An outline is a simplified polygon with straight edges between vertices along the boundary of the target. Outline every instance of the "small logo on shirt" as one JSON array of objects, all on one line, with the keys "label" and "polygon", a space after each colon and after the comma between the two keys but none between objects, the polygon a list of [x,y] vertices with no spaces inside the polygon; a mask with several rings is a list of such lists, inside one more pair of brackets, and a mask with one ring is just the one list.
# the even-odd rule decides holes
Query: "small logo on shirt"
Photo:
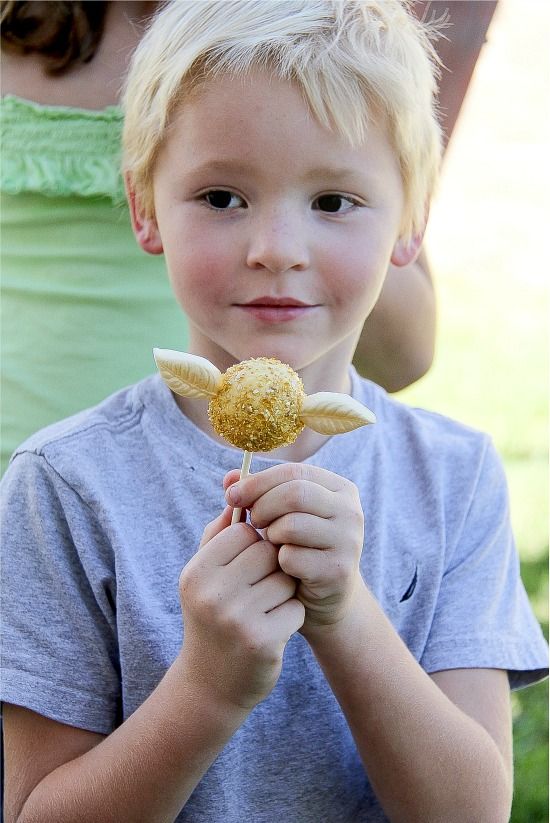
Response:
[{"label": "small logo on shirt", "polygon": [[400,602],[407,601],[411,597],[415,590],[417,584],[418,576],[418,569],[419,568],[415,567],[414,575],[408,587],[402,596]]}]

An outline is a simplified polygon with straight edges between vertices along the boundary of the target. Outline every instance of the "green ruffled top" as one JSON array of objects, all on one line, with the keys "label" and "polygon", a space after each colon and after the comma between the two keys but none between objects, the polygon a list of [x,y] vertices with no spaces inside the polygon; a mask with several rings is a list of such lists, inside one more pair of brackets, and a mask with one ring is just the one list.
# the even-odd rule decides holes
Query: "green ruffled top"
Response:
[{"label": "green ruffled top", "polygon": [[133,235],[120,172],[122,111],[114,105],[99,111],[57,106],[47,106],[8,95],[0,101],[2,151],[0,160],[1,290],[1,371],[2,389],[0,403],[2,470],[15,447],[37,429],[101,401],[109,394],[155,371],[151,350],[155,346],[185,350],[187,342],[186,320],[169,287],[163,256],[150,256],[140,249]]},{"label": "green ruffled top", "polygon": [[124,190],[119,170],[121,137],[123,114],[119,107],[113,105],[98,111],[58,106],[46,106],[9,95],[0,101],[2,156],[0,183],[2,191],[12,194],[30,191],[52,196],[77,195],[86,197],[96,195],[108,196],[115,203],[124,203]]}]

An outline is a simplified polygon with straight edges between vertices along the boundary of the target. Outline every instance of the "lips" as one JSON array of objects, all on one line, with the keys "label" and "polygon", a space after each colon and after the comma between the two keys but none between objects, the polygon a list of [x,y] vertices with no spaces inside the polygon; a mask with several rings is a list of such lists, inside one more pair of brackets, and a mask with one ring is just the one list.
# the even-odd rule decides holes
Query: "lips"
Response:
[{"label": "lips", "polygon": [[317,306],[314,304],[309,304],[292,297],[276,297],[265,296],[255,299],[244,304],[237,304],[240,309],[249,316],[266,323],[281,323],[302,318],[313,311]]},{"label": "lips", "polygon": [[265,296],[252,300],[245,304],[240,304],[245,307],[252,306],[258,306],[275,307],[279,308],[284,307],[305,307],[310,308],[312,304],[308,304],[294,298],[288,297],[271,297]]}]

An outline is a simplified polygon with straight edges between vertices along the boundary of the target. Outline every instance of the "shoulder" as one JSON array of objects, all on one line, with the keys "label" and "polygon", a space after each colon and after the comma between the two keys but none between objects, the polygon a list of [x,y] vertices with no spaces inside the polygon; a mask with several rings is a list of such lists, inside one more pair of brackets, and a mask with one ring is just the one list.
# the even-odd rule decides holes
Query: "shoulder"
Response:
[{"label": "shoulder", "polygon": [[394,454],[399,453],[402,458],[413,455],[418,459],[421,455],[433,465],[444,465],[449,462],[470,463],[474,457],[482,457],[491,446],[491,439],[489,435],[454,419],[436,412],[408,405],[391,396],[383,389],[367,380],[357,377],[354,386],[354,392],[359,400],[370,406],[377,416],[377,428],[379,437],[387,450]]},{"label": "shoulder", "polygon": [[16,451],[14,456],[20,453],[30,451],[38,453],[54,452],[58,449],[62,449],[67,442],[75,440],[84,440],[95,434],[100,430],[114,433],[119,430],[136,423],[139,419],[142,410],[141,393],[141,384],[136,384],[116,392],[95,406],[84,410],[42,429],[25,440]]},{"label": "shoulder", "polygon": [[474,499],[483,500],[488,508],[503,510],[507,508],[508,491],[502,462],[489,435],[438,413],[409,406],[390,396],[380,387],[361,379],[354,395],[373,410],[378,418],[375,426],[359,431],[361,439],[354,444],[353,457],[360,485],[369,489],[379,497],[389,498],[398,511],[414,511],[419,518],[423,513],[430,518],[442,518],[446,528],[459,530],[470,512]]},{"label": "shoulder", "polygon": [[109,465],[119,465],[122,458],[131,459],[132,453],[139,449],[139,445],[143,438],[142,424],[145,408],[155,396],[156,381],[154,376],[117,392],[95,406],[38,431],[20,445],[12,456],[7,473],[18,468],[18,464],[28,463],[29,455],[46,464],[56,473],[68,479],[85,474],[94,466],[95,473],[108,470]]}]

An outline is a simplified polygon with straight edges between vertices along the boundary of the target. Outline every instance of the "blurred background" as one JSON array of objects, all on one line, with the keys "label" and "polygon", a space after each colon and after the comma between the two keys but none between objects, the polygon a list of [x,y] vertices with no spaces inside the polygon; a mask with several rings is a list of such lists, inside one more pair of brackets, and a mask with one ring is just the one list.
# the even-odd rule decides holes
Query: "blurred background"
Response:
[{"label": "blurred background", "polygon": [[[490,433],[504,461],[509,481],[513,521],[522,564],[522,574],[532,603],[548,637],[548,355],[549,287],[548,242],[550,238],[550,179],[548,159],[550,123],[550,4],[545,0],[500,0],[447,153],[439,192],[432,209],[426,245],[434,272],[439,307],[438,334],[435,364],[426,377],[399,395],[404,401],[442,412]],[[548,682],[513,694],[516,787],[512,823],[545,823],[548,819]]]}]

